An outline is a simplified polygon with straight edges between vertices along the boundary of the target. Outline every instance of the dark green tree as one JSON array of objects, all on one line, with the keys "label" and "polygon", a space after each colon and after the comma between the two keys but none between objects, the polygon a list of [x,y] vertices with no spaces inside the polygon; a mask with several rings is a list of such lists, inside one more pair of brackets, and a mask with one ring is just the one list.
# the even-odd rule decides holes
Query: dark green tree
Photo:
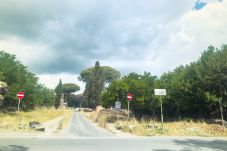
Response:
[{"label": "dark green tree", "polygon": [[101,102],[104,107],[107,107],[114,106],[115,101],[120,101],[122,105],[122,108],[127,108],[127,99],[126,97],[128,92],[132,93],[133,95],[133,99],[130,104],[131,104],[131,109],[138,114],[149,113],[154,110],[153,106],[155,101],[154,98],[153,91],[154,83],[156,79],[156,77],[151,75],[150,73],[145,72],[144,75],[140,75],[136,73],[130,73],[129,75],[125,76],[120,80],[116,80],[111,83],[108,87],[105,92],[102,93],[101,98]]},{"label": "dark green tree", "polygon": [[212,46],[208,47],[208,50],[204,52],[203,53],[201,57],[198,61],[197,72],[201,81],[201,89],[202,87],[205,92],[206,90],[206,94],[208,101],[215,102],[213,103],[218,102],[219,104],[220,112],[222,120],[223,126],[224,124],[223,107],[226,107],[227,103],[227,45],[223,45],[221,49],[216,49]]},{"label": "dark green tree", "polygon": [[[16,107],[17,105],[18,100],[16,97],[16,93],[19,91],[23,91],[25,95],[23,99],[21,101],[21,105],[23,109],[27,110],[36,107],[44,105],[43,101],[47,98],[46,101],[48,105],[53,105],[53,100],[54,102],[53,95],[54,95],[53,91],[42,86],[38,83],[38,79],[35,74],[34,74],[28,70],[26,66],[25,66],[18,60],[17,60],[15,55],[12,55],[3,51],[0,51],[0,80],[8,84],[8,91],[6,95],[4,100],[3,105],[4,108],[9,107]],[[47,96],[52,96],[52,97],[45,97]]]},{"label": "dark green tree", "polygon": [[63,92],[65,95],[65,102],[68,102],[68,97],[69,99],[70,94],[80,90],[80,88],[77,84],[71,83],[64,83],[62,88]]},{"label": "dark green tree", "polygon": [[122,106],[122,108],[126,108],[127,107],[126,96],[128,92],[129,88],[127,83],[124,82],[126,81],[120,80],[115,80],[111,82],[111,83],[106,90],[107,91],[105,91],[101,94],[100,101],[102,106],[106,108],[110,107],[114,107],[115,103],[115,101],[120,101]]},{"label": "dark green tree", "polygon": [[56,96],[55,94],[56,97],[55,98],[55,106],[56,108],[59,107],[62,94],[63,94],[63,87],[61,79],[60,79],[58,84],[55,89]]},{"label": "dark green tree", "polygon": [[89,107],[94,108],[98,105],[100,104],[100,98],[101,92],[105,89],[105,85],[116,79],[120,78],[120,72],[110,67],[106,66],[100,66],[99,62],[97,60],[94,67],[83,70],[80,75],[79,80],[86,82],[86,84],[84,94],[84,104],[85,104]]}]

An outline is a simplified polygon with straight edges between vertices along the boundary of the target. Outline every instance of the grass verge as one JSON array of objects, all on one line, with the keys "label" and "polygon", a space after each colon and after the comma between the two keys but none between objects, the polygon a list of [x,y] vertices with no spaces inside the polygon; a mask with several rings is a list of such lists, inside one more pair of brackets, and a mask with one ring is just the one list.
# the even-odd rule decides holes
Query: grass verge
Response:
[{"label": "grass verge", "polygon": [[125,132],[133,134],[140,136],[193,136],[214,137],[227,137],[227,128],[223,129],[224,128],[220,125],[216,124],[209,124],[202,120],[198,121],[194,121],[190,119],[183,120],[179,121],[168,122],[164,122],[164,129],[162,130],[161,124],[159,121],[150,119],[151,120],[140,120],[140,121],[134,118],[130,118],[128,121],[126,116],[108,113],[108,114],[100,112],[90,112],[88,113],[84,113],[86,117],[93,121],[93,122],[97,122],[100,127],[107,128],[108,130],[108,123],[112,123],[114,124],[116,129]]},{"label": "grass verge", "polygon": [[61,116],[65,116],[62,121],[61,128],[62,128],[66,125],[68,121],[71,116],[72,112],[70,109],[64,109],[46,108],[38,108],[34,110],[26,112],[22,111],[18,112],[0,113],[0,131],[3,130],[30,130],[29,127],[29,122],[34,121],[36,121],[42,123],[56,118]]}]

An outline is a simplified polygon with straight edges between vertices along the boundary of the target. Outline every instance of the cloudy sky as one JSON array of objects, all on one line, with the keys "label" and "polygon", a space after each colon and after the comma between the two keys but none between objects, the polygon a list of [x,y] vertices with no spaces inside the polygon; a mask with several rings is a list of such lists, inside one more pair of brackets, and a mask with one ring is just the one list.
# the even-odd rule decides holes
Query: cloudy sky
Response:
[{"label": "cloudy sky", "polygon": [[151,72],[154,75],[159,75],[173,69],[182,64],[186,64],[196,60],[205,49],[211,44],[218,47],[227,42],[227,0],[205,0],[201,1],[189,0],[87,0],[67,0],[63,1],[49,0],[5,0],[0,2],[0,49],[16,55],[20,61],[26,65],[30,70],[38,75],[41,83],[43,83],[50,88],[54,88],[61,77],[64,82],[75,82],[83,87],[82,83],[77,81],[77,77],[81,70],[94,65],[95,61],[99,60],[102,65],[112,66],[124,74],[131,72],[143,73],[145,71]]}]

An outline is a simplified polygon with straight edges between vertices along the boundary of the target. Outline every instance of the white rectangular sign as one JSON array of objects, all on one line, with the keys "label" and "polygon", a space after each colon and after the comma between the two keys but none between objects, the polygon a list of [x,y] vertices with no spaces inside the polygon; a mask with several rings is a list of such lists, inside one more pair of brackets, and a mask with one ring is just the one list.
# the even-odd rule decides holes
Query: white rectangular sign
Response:
[{"label": "white rectangular sign", "polygon": [[155,93],[155,95],[161,96],[166,95],[166,89],[154,89]]},{"label": "white rectangular sign", "polygon": [[115,108],[117,109],[121,109],[121,102],[120,101],[116,101],[115,104]]}]

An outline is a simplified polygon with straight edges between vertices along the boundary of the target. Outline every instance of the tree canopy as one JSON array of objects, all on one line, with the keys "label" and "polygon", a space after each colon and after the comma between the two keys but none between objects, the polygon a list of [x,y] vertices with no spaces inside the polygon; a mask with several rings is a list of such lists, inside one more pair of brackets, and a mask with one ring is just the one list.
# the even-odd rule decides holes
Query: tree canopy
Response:
[{"label": "tree canopy", "polygon": [[154,94],[154,88],[162,88],[167,89],[167,96],[164,97],[163,103],[164,115],[171,117],[190,117],[197,118],[220,117],[220,111],[223,111],[224,118],[227,118],[227,45],[224,45],[220,48],[215,48],[211,45],[208,49],[202,53],[200,58],[196,61],[184,66],[182,65],[173,70],[163,74],[158,78],[146,72],[142,75],[135,73],[131,73],[121,79],[113,81],[101,95],[101,104],[106,107],[114,106],[114,102],[118,100],[122,102],[123,109],[126,105],[126,96],[129,91],[133,94],[133,101],[131,101],[131,109],[136,113],[159,115],[160,113],[160,103],[158,99]]},{"label": "tree canopy", "polygon": [[64,83],[63,86],[63,92],[69,94],[80,90],[80,88],[77,84],[71,83]]},{"label": "tree canopy", "polygon": [[16,97],[16,93],[19,91],[23,91],[25,95],[23,99],[21,101],[22,108],[27,109],[31,109],[38,106],[52,106],[54,103],[54,94],[53,90],[48,89],[42,85],[38,83],[38,78],[33,73],[28,70],[26,66],[24,66],[21,62],[17,60],[15,55],[12,55],[3,51],[0,51],[0,81],[1,81],[5,82],[8,86],[8,91],[3,102],[2,108],[9,107],[16,107],[18,100]]},{"label": "tree canopy", "polygon": [[99,104],[101,92],[102,92],[106,84],[107,84],[116,79],[120,78],[120,72],[113,68],[106,66],[100,66],[99,62],[97,60],[94,67],[83,70],[80,75],[79,80],[86,82],[86,84],[84,94],[84,105],[94,108]]},{"label": "tree canopy", "polygon": [[65,95],[65,102],[69,103],[68,102],[68,98],[69,99],[71,93],[75,92],[80,90],[80,88],[77,84],[71,83],[64,83],[63,86],[63,92]]}]

